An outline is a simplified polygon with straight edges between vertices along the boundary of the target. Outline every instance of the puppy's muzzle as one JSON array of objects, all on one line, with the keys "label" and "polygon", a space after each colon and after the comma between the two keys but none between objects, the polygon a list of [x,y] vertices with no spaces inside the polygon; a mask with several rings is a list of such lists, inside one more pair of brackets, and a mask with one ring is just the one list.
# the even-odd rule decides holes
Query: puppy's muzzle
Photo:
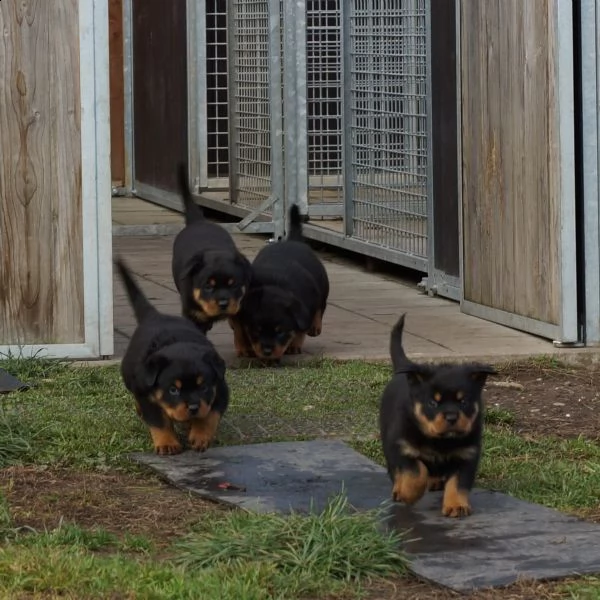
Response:
[{"label": "puppy's muzzle", "polygon": [[273,348],[269,346],[262,346],[261,351],[262,349],[262,354],[266,357],[270,357],[273,353]]},{"label": "puppy's muzzle", "polygon": [[218,307],[222,310],[226,310],[229,306],[229,299],[219,299],[217,303]]},{"label": "puppy's muzzle", "polygon": [[194,416],[198,413],[200,408],[199,404],[195,403],[191,404],[189,404],[188,407],[189,414],[192,416]]}]

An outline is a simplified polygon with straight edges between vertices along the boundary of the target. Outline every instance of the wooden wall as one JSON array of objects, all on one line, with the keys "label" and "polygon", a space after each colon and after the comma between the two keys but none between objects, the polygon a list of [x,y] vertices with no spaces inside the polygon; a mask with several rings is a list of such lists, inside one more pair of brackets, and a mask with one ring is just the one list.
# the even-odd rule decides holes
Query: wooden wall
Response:
[{"label": "wooden wall", "polygon": [[124,102],[124,64],[123,41],[123,0],[109,0],[109,49],[110,71],[110,104],[111,126],[111,170],[113,185],[124,185],[125,175]]},{"label": "wooden wall", "polygon": [[1,0],[0,5],[0,31],[5,32],[0,41],[0,344],[25,344],[80,343],[84,341],[81,170],[81,137],[80,122],[78,0]]},{"label": "wooden wall", "polygon": [[465,300],[554,324],[559,323],[560,301],[559,251],[560,241],[560,192],[557,89],[555,75],[556,36],[554,0],[462,0],[461,6],[462,135],[463,171],[464,294]]}]

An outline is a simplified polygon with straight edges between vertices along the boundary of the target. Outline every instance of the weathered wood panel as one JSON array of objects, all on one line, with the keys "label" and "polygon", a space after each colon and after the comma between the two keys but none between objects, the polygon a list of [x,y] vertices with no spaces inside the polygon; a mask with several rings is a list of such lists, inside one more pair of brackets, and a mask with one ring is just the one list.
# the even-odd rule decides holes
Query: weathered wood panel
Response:
[{"label": "weathered wood panel", "polygon": [[115,185],[122,185],[125,178],[125,149],[124,129],[125,125],[124,114],[124,76],[123,25],[123,0],[109,0],[109,50],[110,72],[110,109],[111,151],[111,170],[112,180]]},{"label": "weathered wood panel", "polygon": [[0,235],[0,344],[45,344],[80,343],[84,341],[80,114],[78,0],[3,0],[0,4],[0,31],[4,32],[0,44]]},{"label": "weathered wood panel", "polygon": [[557,325],[560,317],[560,195],[558,127],[559,120],[555,72],[556,30],[553,0],[462,0],[461,5],[461,32],[463,188],[464,279],[465,300]]}]

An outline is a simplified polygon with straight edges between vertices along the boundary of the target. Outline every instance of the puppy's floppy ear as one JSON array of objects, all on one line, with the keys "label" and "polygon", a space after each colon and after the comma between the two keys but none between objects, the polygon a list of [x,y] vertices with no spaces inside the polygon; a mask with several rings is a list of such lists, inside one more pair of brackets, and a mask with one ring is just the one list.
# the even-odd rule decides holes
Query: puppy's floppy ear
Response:
[{"label": "puppy's floppy ear", "polygon": [[204,362],[209,365],[214,372],[217,378],[221,380],[225,377],[226,367],[225,361],[222,358],[217,352],[210,352],[204,357]]},{"label": "puppy's floppy ear", "polygon": [[483,385],[487,379],[488,375],[494,375],[498,373],[491,365],[482,364],[474,363],[476,364],[467,365],[466,367],[468,376],[474,381],[478,383]]},{"label": "puppy's floppy ear", "polygon": [[420,385],[430,380],[433,374],[433,370],[426,365],[420,365],[412,362],[408,362],[395,369],[394,374],[405,374],[409,383],[409,385],[414,386]]},{"label": "puppy's floppy ear", "polygon": [[142,367],[142,380],[145,386],[150,387],[154,387],[157,379],[160,373],[166,365],[166,359],[159,351],[149,356],[146,360]]},{"label": "puppy's floppy ear", "polygon": [[189,277],[201,270],[204,266],[204,257],[203,253],[197,253],[188,260],[183,269],[180,275],[180,279],[184,279]]}]

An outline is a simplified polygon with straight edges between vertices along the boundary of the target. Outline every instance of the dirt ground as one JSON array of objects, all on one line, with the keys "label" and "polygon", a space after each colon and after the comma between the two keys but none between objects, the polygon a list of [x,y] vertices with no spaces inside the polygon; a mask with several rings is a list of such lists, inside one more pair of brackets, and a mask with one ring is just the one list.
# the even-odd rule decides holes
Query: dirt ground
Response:
[{"label": "dirt ground", "polygon": [[[6,494],[16,526],[26,526],[39,530],[55,528],[60,522],[75,523],[85,528],[100,527],[116,534],[128,533],[142,535],[154,541],[158,548],[166,548],[174,537],[185,533],[191,524],[208,512],[228,509],[177,490],[151,477],[113,473],[82,473],[26,467],[13,467],[0,471],[0,486]],[[554,435],[566,438],[582,435],[591,439],[600,439],[600,371],[515,366],[503,370],[486,392],[487,405],[509,410],[515,417],[514,430],[526,436]],[[466,596],[411,578],[372,585],[368,600],[446,600]],[[557,583],[524,583],[499,590],[481,591],[469,596],[475,600],[491,600],[496,597],[506,600],[550,599],[566,597],[559,592]]]},{"label": "dirt ground", "polygon": [[516,366],[501,370],[499,376],[490,379],[485,392],[485,401],[488,407],[494,407],[508,410],[516,418],[511,427],[514,431],[524,436],[554,436],[564,438],[575,438],[581,435],[592,440],[600,440],[600,370],[596,369],[559,367],[527,366]]}]

